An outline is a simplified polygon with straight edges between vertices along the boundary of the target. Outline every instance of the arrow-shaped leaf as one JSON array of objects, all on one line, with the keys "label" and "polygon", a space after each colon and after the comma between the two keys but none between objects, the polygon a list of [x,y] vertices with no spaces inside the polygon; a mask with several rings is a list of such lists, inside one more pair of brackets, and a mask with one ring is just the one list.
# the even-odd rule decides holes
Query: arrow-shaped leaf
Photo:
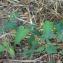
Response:
[{"label": "arrow-shaped leaf", "polygon": [[20,26],[17,30],[17,31],[15,39],[15,44],[19,44],[21,40],[23,40],[29,32],[29,29],[24,27],[25,26]]}]

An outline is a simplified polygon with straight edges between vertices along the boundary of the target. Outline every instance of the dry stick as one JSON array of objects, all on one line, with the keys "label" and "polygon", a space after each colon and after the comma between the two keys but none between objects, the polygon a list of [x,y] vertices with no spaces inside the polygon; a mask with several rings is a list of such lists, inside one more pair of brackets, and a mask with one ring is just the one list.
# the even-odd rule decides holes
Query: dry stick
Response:
[{"label": "dry stick", "polygon": [[[38,61],[35,60],[8,60],[11,62],[26,62],[24,63],[29,62],[34,62],[34,63]],[[41,63],[43,62],[47,62],[45,61],[41,61]]]},{"label": "dry stick", "polygon": [[[53,9],[50,9],[51,13],[57,16],[61,16],[59,17],[63,18],[60,14],[60,13],[57,12],[58,8],[58,3],[57,0],[54,7],[54,11]],[[47,5],[43,4],[46,8],[47,8]]]},{"label": "dry stick", "polygon": [[35,59],[36,61],[41,59],[45,56],[47,56],[47,54],[46,54],[42,56],[40,56],[40,57]]},{"label": "dry stick", "polygon": [[62,63],[61,59],[59,58],[60,56],[58,52],[58,59],[56,63]]},{"label": "dry stick", "polygon": [[8,61],[12,63],[15,62],[26,62],[24,63],[29,62],[37,62],[34,60],[18,60],[6,59],[8,60],[4,59],[3,58],[4,61]]},{"label": "dry stick", "polygon": [[62,15],[59,14],[61,13],[55,13],[55,10],[51,9],[51,13],[57,16],[60,16],[62,19],[63,17]]},{"label": "dry stick", "polygon": [[[34,63],[41,60],[41,58],[44,58],[42,57],[47,56],[47,54],[44,55],[39,57],[39,58],[32,60],[15,60],[7,59],[7,61],[14,62],[26,62],[24,63],[29,62],[34,62]],[[45,61],[40,61],[43,62],[47,62]],[[5,60],[5,59],[4,58],[4,60]]]},{"label": "dry stick", "polygon": [[29,62],[37,62],[34,60],[10,60],[8,61],[15,62],[26,62],[24,63]]},{"label": "dry stick", "polygon": [[2,38],[6,36],[7,35],[11,35],[13,33],[11,32],[7,33],[6,33],[0,36],[0,38]]},{"label": "dry stick", "polygon": [[23,19],[19,18],[17,18],[18,20],[23,22],[25,24],[26,23],[31,24],[31,23]]},{"label": "dry stick", "polygon": [[32,20],[29,8],[29,6],[25,8],[28,10],[30,20],[30,24],[32,24]]},{"label": "dry stick", "polygon": [[[44,5],[44,0],[42,3],[42,7],[39,9],[38,9],[37,13],[41,11],[42,10]],[[40,1],[40,3],[41,3],[41,2]]]},{"label": "dry stick", "polygon": [[[52,14],[57,15],[58,15],[63,18],[57,11],[58,9],[58,2],[56,1],[54,8],[55,10],[52,9],[50,10]],[[43,4],[47,9],[47,4],[46,6],[43,2]],[[42,10],[42,9],[41,8],[41,10]]]},{"label": "dry stick", "polygon": [[[28,5],[17,4],[11,5],[11,6],[17,7],[15,6],[19,6],[24,7],[22,6],[26,7],[28,6]],[[6,4],[1,4],[1,6],[9,6]]]},{"label": "dry stick", "polygon": [[58,4],[57,0],[56,1],[54,8],[57,15],[58,11],[57,13],[58,8]]},{"label": "dry stick", "polygon": [[[28,7],[28,5],[24,5],[18,4],[20,5],[11,5],[16,7],[17,6],[21,6]],[[37,13],[41,11],[42,10],[42,6],[37,12]],[[9,6],[7,5],[1,5],[4,6]],[[43,3],[43,5],[44,5],[44,4]]]}]

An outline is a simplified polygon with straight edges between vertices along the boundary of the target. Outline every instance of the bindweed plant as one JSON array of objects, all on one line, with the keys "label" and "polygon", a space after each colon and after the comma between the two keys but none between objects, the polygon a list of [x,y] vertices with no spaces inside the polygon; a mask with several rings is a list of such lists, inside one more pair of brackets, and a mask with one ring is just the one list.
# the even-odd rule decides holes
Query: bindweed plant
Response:
[{"label": "bindweed plant", "polygon": [[[15,58],[16,52],[15,53],[16,47],[16,45],[22,46],[20,47],[22,50],[20,53],[25,57],[32,58],[34,54],[38,53],[43,54],[53,55],[54,54],[62,54],[63,55],[62,51],[63,53],[63,49],[61,48],[62,49],[58,52],[57,50],[61,47],[57,44],[62,44],[63,40],[63,21],[51,21],[47,20],[43,21],[43,25],[42,26],[38,28],[34,22],[34,26],[33,24],[29,25],[31,24],[26,25],[22,24],[24,25],[19,25],[19,27],[17,27],[16,23],[14,21],[18,15],[16,12],[12,12],[10,15],[10,16],[9,20],[4,23],[4,27],[2,31],[1,32],[3,31],[6,32],[13,30],[17,31],[16,32],[14,38],[13,45],[9,45],[11,44],[11,42],[7,42],[5,41],[0,44],[0,54],[1,54],[6,50],[10,56],[10,57]],[[25,42],[24,43],[24,44],[28,44],[24,46],[23,45],[23,41]],[[52,40],[57,40],[53,42]],[[24,40],[26,39],[26,41],[24,41]],[[27,46],[27,48],[25,47]]]}]

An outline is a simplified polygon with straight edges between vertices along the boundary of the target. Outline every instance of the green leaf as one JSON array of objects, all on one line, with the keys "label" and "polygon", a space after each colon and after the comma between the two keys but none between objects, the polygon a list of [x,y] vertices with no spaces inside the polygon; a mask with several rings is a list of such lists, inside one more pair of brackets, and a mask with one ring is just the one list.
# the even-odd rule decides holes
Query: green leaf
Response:
[{"label": "green leaf", "polygon": [[32,46],[33,50],[35,47],[36,49],[39,44],[39,42],[40,41],[36,40],[32,42]]},{"label": "green leaf", "polygon": [[0,44],[0,53],[2,53],[3,52],[5,48],[4,49],[3,45]]},{"label": "green leaf", "polygon": [[13,48],[9,47],[8,50],[7,50],[11,58],[12,56],[12,58],[15,57],[15,53]]},{"label": "green leaf", "polygon": [[34,51],[36,52],[40,52],[40,53],[44,51],[45,49],[45,45],[40,46],[42,47],[36,48],[38,49]]},{"label": "green leaf", "polygon": [[12,11],[11,13],[10,11],[9,20],[10,21],[15,21],[16,19],[19,15],[17,11]]},{"label": "green leaf", "polygon": [[60,20],[60,22],[57,23],[56,21],[55,26],[57,32],[62,32],[63,28],[63,24]]},{"label": "green leaf", "polygon": [[57,47],[53,45],[51,44],[53,43],[50,43],[46,44],[46,52],[49,54],[53,54],[57,53]]},{"label": "green leaf", "polygon": [[0,29],[0,34],[4,32],[4,30],[1,26]]},{"label": "green leaf", "polygon": [[6,49],[10,56],[10,57],[14,57],[15,55],[15,53],[9,42],[3,42],[2,45],[4,48],[5,49]]},{"label": "green leaf", "polygon": [[53,29],[54,27],[53,22],[47,21],[45,21],[43,25],[43,35],[41,36],[43,40],[45,40],[49,39],[54,38],[54,34]]},{"label": "green leaf", "polygon": [[8,31],[16,28],[16,23],[9,21],[8,21],[4,23],[4,27],[5,31]]},{"label": "green leaf", "polygon": [[38,29],[35,29],[31,32],[35,35],[40,36],[41,34]]},{"label": "green leaf", "polygon": [[28,37],[28,44],[32,47],[30,48],[35,48],[39,45],[39,41],[34,38],[36,37],[32,34],[30,37],[29,39]]},{"label": "green leaf", "polygon": [[5,48],[9,48],[10,47],[9,42],[2,42],[3,47]]},{"label": "green leaf", "polygon": [[63,25],[61,21],[55,24],[56,30],[56,38],[58,42],[59,42],[63,41]]},{"label": "green leaf", "polygon": [[58,42],[63,42],[63,32],[59,33],[59,31],[56,36]]},{"label": "green leaf", "polygon": [[32,42],[35,41],[35,38],[33,34],[28,38],[28,43],[31,47],[32,46]]},{"label": "green leaf", "polygon": [[17,30],[17,31],[15,39],[15,44],[19,44],[21,40],[23,40],[29,32],[29,29],[23,26],[20,26]]},{"label": "green leaf", "polygon": [[34,50],[32,49],[27,50],[29,49],[25,50],[24,49],[24,53],[23,51],[24,56],[29,57],[31,57],[34,52]]}]

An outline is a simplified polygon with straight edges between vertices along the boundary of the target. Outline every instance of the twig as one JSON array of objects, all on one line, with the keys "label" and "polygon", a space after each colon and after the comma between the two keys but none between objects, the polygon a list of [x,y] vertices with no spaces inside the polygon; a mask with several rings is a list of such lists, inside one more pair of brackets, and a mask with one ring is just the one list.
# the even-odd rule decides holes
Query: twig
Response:
[{"label": "twig", "polygon": [[37,62],[34,60],[10,60],[10,59],[7,61],[16,62],[26,62],[24,63],[29,62]]},{"label": "twig", "polygon": [[6,36],[7,35],[11,35],[13,33],[11,32],[7,33],[6,33],[0,36],[0,38],[2,38]]},{"label": "twig", "polygon": [[47,56],[47,54],[46,54],[42,56],[40,56],[40,57],[35,59],[36,61],[41,59],[45,56]]},{"label": "twig", "polygon": [[40,57],[33,60],[18,60],[6,59],[8,60],[2,59],[5,61],[10,61],[11,63],[14,62],[25,62],[23,63],[30,62],[34,62],[34,63],[38,61],[41,62],[48,62],[46,61],[40,61],[44,56],[48,56],[47,55],[46,53],[45,55],[41,56]]},{"label": "twig", "polygon": [[[13,4],[10,6],[26,6],[28,5],[17,4]],[[0,5],[4,6],[8,6],[8,5],[0,1]]]}]

